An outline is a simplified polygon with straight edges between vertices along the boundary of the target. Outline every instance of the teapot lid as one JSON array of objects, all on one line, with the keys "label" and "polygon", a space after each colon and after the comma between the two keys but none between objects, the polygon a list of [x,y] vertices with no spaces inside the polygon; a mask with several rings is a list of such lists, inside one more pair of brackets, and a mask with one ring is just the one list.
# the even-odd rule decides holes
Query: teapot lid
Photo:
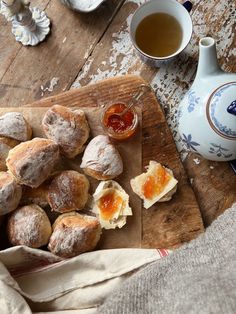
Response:
[{"label": "teapot lid", "polygon": [[236,140],[236,82],[230,82],[225,84],[218,87],[210,96],[207,102],[206,111],[208,121],[211,127],[216,133],[225,138],[232,140],[232,139]]}]

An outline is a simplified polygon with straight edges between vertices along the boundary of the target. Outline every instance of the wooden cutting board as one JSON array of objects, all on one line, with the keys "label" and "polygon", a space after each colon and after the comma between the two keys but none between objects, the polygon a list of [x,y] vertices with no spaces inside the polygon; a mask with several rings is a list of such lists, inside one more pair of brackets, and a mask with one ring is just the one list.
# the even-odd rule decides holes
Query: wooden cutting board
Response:
[{"label": "wooden cutting board", "polygon": [[[156,160],[173,170],[175,176],[179,182],[177,192],[171,201],[163,203],[159,203],[148,210],[142,209],[141,223],[142,227],[142,238],[140,246],[147,248],[174,248],[178,247],[183,243],[197,237],[204,229],[199,207],[185,171],[182,164],[170,131],[163,113],[154,93],[150,90],[142,99],[142,152],[141,150],[143,171],[150,160]],[[26,105],[28,107],[49,107],[55,104],[63,105],[69,107],[93,107],[102,106],[115,100],[125,101],[129,100],[141,84],[146,83],[143,79],[137,76],[123,76],[102,81],[79,89],[73,90]],[[127,164],[135,162],[135,157],[131,160],[124,160]]]}]

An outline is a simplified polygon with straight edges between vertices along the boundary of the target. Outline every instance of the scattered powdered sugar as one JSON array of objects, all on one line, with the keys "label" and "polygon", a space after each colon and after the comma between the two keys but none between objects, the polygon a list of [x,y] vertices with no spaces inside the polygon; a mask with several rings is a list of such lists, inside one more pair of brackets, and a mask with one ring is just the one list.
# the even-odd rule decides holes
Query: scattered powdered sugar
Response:
[{"label": "scattered powdered sugar", "polygon": [[99,172],[103,175],[111,176],[115,175],[117,176],[122,173],[123,169],[123,164],[120,156],[118,151],[115,147],[109,140],[108,136],[102,135],[98,135],[90,141],[88,145],[85,150],[80,168],[88,168]]},{"label": "scattered powdered sugar", "polygon": [[25,141],[28,139],[27,128],[27,124],[22,114],[23,113],[15,112],[10,112],[5,114],[0,117],[0,136],[3,136],[11,138],[17,140],[21,141]]},{"label": "scattered powdered sugar", "polygon": [[[50,251],[59,256],[64,257],[72,257],[91,249],[93,249],[96,244],[96,240],[98,241],[99,237],[95,237],[90,239],[91,233],[96,233],[99,226],[97,218],[90,216],[77,214],[70,217],[68,216],[61,219],[56,225],[54,230],[50,238],[50,241],[48,247]],[[95,221],[98,224],[94,224]]]},{"label": "scattered powdered sugar", "polygon": [[76,226],[72,228],[67,228],[69,227],[62,225],[64,226],[60,226],[56,227],[51,236],[49,244],[49,248],[53,253],[62,257],[66,257],[68,256],[72,257],[73,253],[76,255],[83,252],[84,245],[86,241],[88,228],[86,227],[81,228],[80,226]]},{"label": "scattered powdered sugar", "polygon": [[[37,209],[32,207],[29,210],[29,207],[22,207],[13,214],[10,219],[10,238],[13,244],[30,246],[31,247],[39,247],[46,244],[46,243],[50,235],[51,234],[43,233],[47,231],[46,225],[47,223],[50,231],[50,223],[45,213]],[[45,218],[47,219],[45,222]]]},{"label": "scattered powdered sugar", "polygon": [[[35,138],[28,142],[22,143],[17,146],[11,150],[7,160],[8,168],[21,184],[27,185],[31,187],[38,187],[49,175],[58,160],[59,156],[59,152],[58,145],[54,142],[50,140],[46,139],[39,138]],[[21,157],[22,158],[17,158],[17,154],[23,153],[24,152]]]},{"label": "scattered powdered sugar", "polygon": [[60,147],[65,155],[69,157],[73,157],[81,151],[84,144],[87,140],[89,136],[89,128],[84,112],[81,110],[76,110],[73,112],[69,109],[63,108],[63,111],[60,111],[59,106],[55,106],[56,108],[52,108],[47,111],[42,121],[42,124],[44,128],[44,131],[47,137],[55,141]]}]

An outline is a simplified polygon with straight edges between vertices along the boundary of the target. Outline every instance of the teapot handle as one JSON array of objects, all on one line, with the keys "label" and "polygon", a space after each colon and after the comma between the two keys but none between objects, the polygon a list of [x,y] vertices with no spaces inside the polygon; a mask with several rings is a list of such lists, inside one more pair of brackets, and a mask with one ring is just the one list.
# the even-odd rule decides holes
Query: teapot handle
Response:
[{"label": "teapot handle", "polygon": [[190,12],[192,10],[192,6],[193,6],[192,2],[188,1],[185,1],[182,5],[185,7],[188,12]]},{"label": "teapot handle", "polygon": [[232,168],[236,175],[236,160],[234,160],[229,162]]}]

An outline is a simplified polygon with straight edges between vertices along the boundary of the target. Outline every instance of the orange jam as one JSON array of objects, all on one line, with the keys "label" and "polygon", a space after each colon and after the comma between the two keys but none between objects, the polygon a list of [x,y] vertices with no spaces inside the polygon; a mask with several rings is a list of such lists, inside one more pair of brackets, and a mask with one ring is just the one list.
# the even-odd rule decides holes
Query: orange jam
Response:
[{"label": "orange jam", "polygon": [[121,197],[117,195],[116,196],[114,192],[110,192],[103,196],[99,201],[99,207],[101,215],[104,218],[102,219],[108,220],[112,218],[122,203],[123,201]]},{"label": "orange jam", "polygon": [[122,112],[127,108],[125,104],[121,103],[117,103],[108,107],[105,111],[103,115],[102,122],[109,136],[114,138],[117,139],[122,139],[120,140],[126,139],[132,136],[135,132],[137,125],[137,113],[131,108],[121,116],[117,115],[116,114],[116,113],[120,113]]},{"label": "orange jam", "polygon": [[153,175],[148,176],[142,187],[143,191],[143,195],[144,195],[146,199],[151,199],[157,195],[159,195],[164,189],[166,185],[169,181],[171,177],[170,176],[166,170],[161,166],[160,166],[156,169],[156,173]]}]

